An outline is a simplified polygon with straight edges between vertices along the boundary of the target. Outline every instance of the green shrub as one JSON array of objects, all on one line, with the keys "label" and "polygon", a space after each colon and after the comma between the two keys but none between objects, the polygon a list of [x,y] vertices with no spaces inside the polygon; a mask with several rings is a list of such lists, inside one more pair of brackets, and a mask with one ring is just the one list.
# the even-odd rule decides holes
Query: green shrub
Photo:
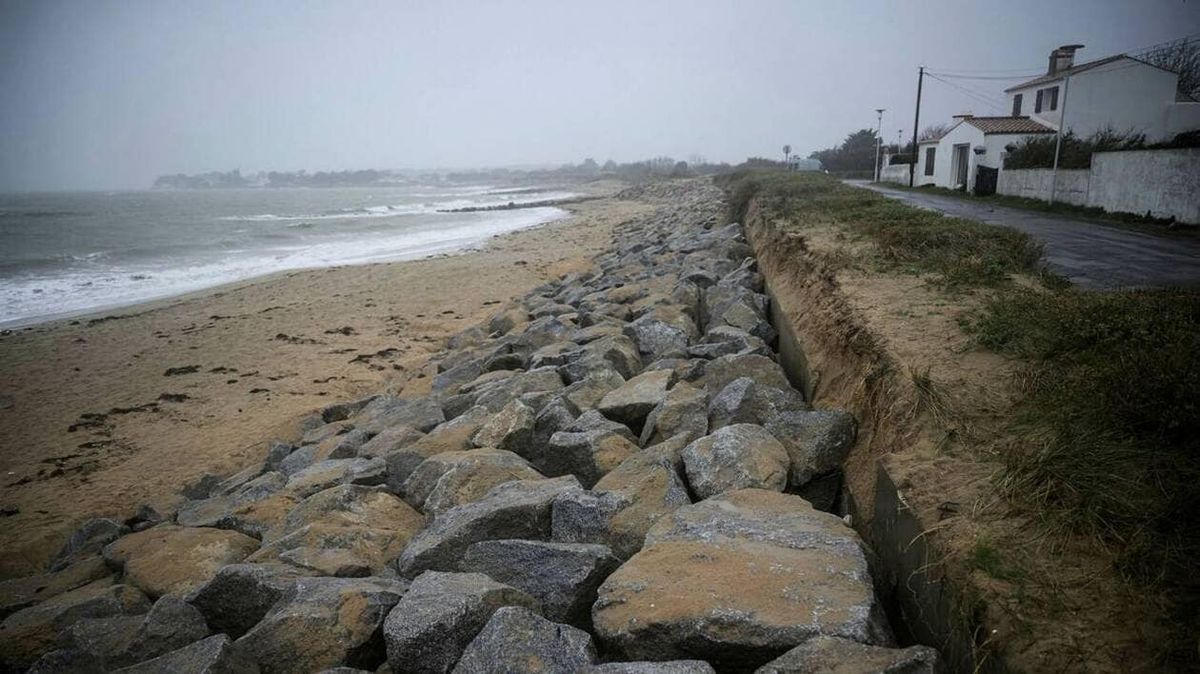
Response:
[{"label": "green shrub", "polygon": [[[1070,130],[1062,135],[1059,156],[1058,169],[1085,169],[1090,167],[1092,154],[1098,152],[1139,149],[1145,147],[1145,136],[1132,131],[1120,132],[1107,128],[1098,131],[1085,139],[1080,139]],[[1044,134],[1039,136],[1029,138],[1019,144],[1005,156],[1004,169],[1054,168],[1054,152],[1059,140],[1054,134]]]}]

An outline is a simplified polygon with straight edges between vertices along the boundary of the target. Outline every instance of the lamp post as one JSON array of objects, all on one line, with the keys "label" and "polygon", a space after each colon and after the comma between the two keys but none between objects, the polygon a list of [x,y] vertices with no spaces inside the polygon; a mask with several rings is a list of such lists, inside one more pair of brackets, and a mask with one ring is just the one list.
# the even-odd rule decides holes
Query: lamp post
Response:
[{"label": "lamp post", "polygon": [[880,172],[880,157],[882,141],[882,113],[887,109],[876,109],[878,118],[877,121],[877,150],[875,159],[874,182],[879,182]]}]

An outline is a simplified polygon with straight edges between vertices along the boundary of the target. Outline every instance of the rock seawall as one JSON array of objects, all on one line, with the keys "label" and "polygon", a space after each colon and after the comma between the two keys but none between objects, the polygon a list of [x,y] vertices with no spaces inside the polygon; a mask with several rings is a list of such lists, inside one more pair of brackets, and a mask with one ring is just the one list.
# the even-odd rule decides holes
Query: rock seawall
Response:
[{"label": "rock seawall", "polygon": [[741,225],[722,223],[722,193],[706,181],[684,181],[633,188],[622,196],[656,203],[656,212],[618,227],[612,249],[596,258],[593,270],[540,286],[483,324],[461,332],[438,357],[430,395],[412,400],[385,394],[328,407],[305,422],[297,443],[272,443],[261,462],[234,476],[206,479],[185,490],[190,501],[169,517],[146,511],[131,521],[91,521],[67,543],[45,575],[0,583],[0,662],[6,671],[267,672],[353,671],[486,672],[937,671],[938,653],[924,647],[896,648],[872,582],[871,553],[837,515],[842,463],[854,442],[855,420],[843,410],[818,410],[790,385],[779,363],[769,301]]}]

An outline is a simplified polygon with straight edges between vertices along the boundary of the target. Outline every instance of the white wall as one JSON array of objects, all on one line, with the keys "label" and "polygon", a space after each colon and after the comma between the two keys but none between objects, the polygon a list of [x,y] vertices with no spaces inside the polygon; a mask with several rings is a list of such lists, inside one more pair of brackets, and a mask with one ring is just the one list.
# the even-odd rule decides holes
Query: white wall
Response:
[{"label": "white wall", "polygon": [[1178,102],[1168,106],[1166,122],[1167,133],[1170,137],[1183,132],[1200,129],[1200,102]]},{"label": "white wall", "polygon": [[[953,165],[954,146],[958,144],[967,144],[971,148],[984,145],[985,137],[980,129],[961,121],[937,142],[934,164],[934,174],[930,176],[925,175],[925,166],[926,150],[933,144],[922,144],[917,168],[916,185],[934,185],[951,189],[956,187]],[[973,183],[976,166],[979,160],[973,151],[968,151],[968,182]]]},{"label": "white wall", "polygon": [[882,168],[880,178],[881,182],[890,182],[904,185],[908,185],[909,177],[909,164],[903,164],[889,165],[885,164]]},{"label": "white wall", "polygon": [[[1048,201],[1054,172],[1050,169],[1002,170],[998,177],[997,190],[998,194]],[[1057,175],[1057,185],[1055,189],[1055,201],[1087,206],[1090,178],[1088,169],[1074,169],[1072,170],[1058,170]]]},{"label": "white wall", "polygon": [[[1085,137],[1107,127],[1120,131],[1132,130],[1146,135],[1148,141],[1155,142],[1172,136],[1167,127],[1168,108],[1175,102],[1177,75],[1155,67],[1129,59],[1119,60],[1072,75],[1064,96],[1064,80],[1013,91],[1008,94],[1009,110],[1016,93],[1025,95],[1021,113],[1057,129],[1065,102],[1066,108],[1066,127],[1079,136]],[[1058,110],[1034,113],[1037,89],[1059,86]]]},{"label": "white wall", "polygon": [[1188,224],[1200,224],[1200,148],[1155,150],[1097,153],[1092,156],[1091,177],[1087,205],[1101,207],[1110,212],[1147,213],[1160,218],[1173,217]]}]

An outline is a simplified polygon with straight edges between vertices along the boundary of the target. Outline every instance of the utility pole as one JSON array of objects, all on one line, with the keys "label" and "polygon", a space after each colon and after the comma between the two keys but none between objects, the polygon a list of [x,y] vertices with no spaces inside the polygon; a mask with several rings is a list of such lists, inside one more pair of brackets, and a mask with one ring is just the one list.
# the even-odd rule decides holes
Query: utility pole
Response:
[{"label": "utility pole", "polygon": [[874,182],[879,182],[881,170],[880,163],[880,157],[882,141],[882,113],[887,109],[876,109],[878,117],[877,124],[877,150],[875,160]]},{"label": "utility pole", "polygon": [[918,134],[921,96],[923,81],[924,67],[920,66],[919,72],[915,114],[912,141],[914,153],[913,161],[910,165],[910,177],[909,186],[913,188],[915,180],[915,171],[919,154],[918,149]]},{"label": "utility pole", "polygon": [[1055,199],[1056,193],[1057,174],[1063,133],[1066,118],[1067,94],[1069,88],[1070,76],[1069,73],[1064,80],[1062,101],[1062,105],[1060,111],[1060,119],[1056,136],[1056,142],[1052,173],[1051,189],[1048,202],[1052,205]]}]

